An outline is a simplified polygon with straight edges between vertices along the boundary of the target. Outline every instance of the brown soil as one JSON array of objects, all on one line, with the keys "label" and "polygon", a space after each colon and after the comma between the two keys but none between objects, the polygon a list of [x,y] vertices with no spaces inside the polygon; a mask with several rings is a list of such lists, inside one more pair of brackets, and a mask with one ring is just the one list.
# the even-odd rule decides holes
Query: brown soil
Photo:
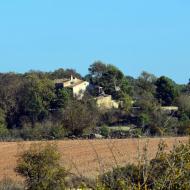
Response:
[{"label": "brown soil", "polygon": [[[143,151],[143,147],[147,146],[148,151],[147,156],[149,159],[153,158],[156,153],[158,144],[162,139],[158,138],[146,138],[144,139],[136,139],[114,140],[76,140],[60,141],[56,141],[59,150],[62,156],[61,163],[74,174],[81,175],[89,177],[94,177],[101,173],[119,165],[123,165],[127,163],[136,163]],[[21,179],[14,171],[18,154],[22,149],[27,149],[32,142],[0,142],[0,179],[5,177],[9,177],[15,180],[19,180]],[[167,146],[167,151],[171,150],[173,146],[180,142],[187,142],[189,137],[180,137],[178,138],[163,138]]]}]

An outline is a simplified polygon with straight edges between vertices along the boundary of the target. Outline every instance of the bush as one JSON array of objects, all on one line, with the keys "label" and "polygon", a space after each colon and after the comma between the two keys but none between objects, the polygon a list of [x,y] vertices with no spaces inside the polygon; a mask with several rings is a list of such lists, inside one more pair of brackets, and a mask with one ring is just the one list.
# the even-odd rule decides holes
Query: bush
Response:
[{"label": "bush", "polygon": [[107,138],[109,135],[109,127],[105,125],[104,125],[103,126],[102,125],[100,129],[100,133],[103,137]]},{"label": "bush", "polygon": [[124,183],[125,187],[129,186],[131,182],[132,183],[138,183],[138,182],[143,180],[141,178],[140,180],[139,170],[137,166],[133,165],[129,165],[125,167],[118,168],[112,169],[114,170],[105,174],[101,177],[101,183],[108,189],[114,189],[121,190],[123,189],[121,183]]},{"label": "bush", "polygon": [[9,136],[9,130],[4,126],[6,125],[0,124],[0,140],[4,140],[8,138]]},{"label": "bush", "polygon": [[140,160],[138,165],[130,165],[130,164],[125,167],[117,168],[112,171],[107,173],[100,177],[101,185],[103,187],[106,189],[119,190],[129,189],[147,190],[145,189],[154,190],[189,190],[190,188],[190,143],[186,144],[181,144],[173,148],[173,149],[168,155],[165,151],[166,146],[163,142],[160,143],[156,157],[149,162],[146,159],[146,150],[143,154],[143,160]]},{"label": "bush", "polygon": [[20,136],[22,139],[27,140],[41,140],[45,139],[49,140],[60,139],[65,137],[65,130],[63,126],[61,124],[57,123],[53,124],[55,123],[47,121],[46,122],[40,123],[35,123],[33,127],[29,124],[26,123],[22,129],[18,130],[17,131],[17,136]]},{"label": "bush", "polygon": [[52,144],[41,144],[35,143],[37,144],[32,144],[29,150],[22,152],[18,160],[18,164],[15,170],[18,174],[25,178],[26,185],[28,190],[60,190],[64,189],[65,185],[65,178],[67,174],[67,173],[64,168],[60,166],[59,162],[60,158],[60,154],[58,153],[56,145]]},{"label": "bush", "polygon": [[63,112],[62,122],[64,127],[65,127],[69,134],[69,135],[73,135],[78,137],[83,135],[84,132],[88,130],[89,131],[91,131],[96,127],[98,119],[98,115],[96,106],[94,106],[94,102],[83,102],[75,100],[71,101],[70,101],[67,106]]},{"label": "bush", "polygon": [[190,135],[190,120],[185,120],[187,121],[181,121],[178,128],[177,133],[178,131],[178,135]]}]

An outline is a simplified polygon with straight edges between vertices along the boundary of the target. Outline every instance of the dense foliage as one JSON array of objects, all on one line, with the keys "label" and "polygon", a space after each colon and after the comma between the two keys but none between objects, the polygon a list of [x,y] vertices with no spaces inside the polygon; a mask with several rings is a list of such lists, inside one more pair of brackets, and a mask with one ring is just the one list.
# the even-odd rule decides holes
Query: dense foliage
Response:
[{"label": "dense foliage", "polygon": [[158,151],[154,159],[149,162],[146,157],[146,151],[144,156],[139,162],[139,164],[135,165],[130,165],[130,164],[125,167],[117,168],[112,171],[105,174],[101,177],[102,185],[105,189],[118,189],[122,190],[127,189],[152,190],[186,190],[190,189],[190,182],[189,184],[190,176],[189,168],[190,164],[190,144],[181,144],[173,148],[173,149],[168,155],[165,150],[166,146],[163,141],[159,146]]},{"label": "dense foliage", "polygon": [[[128,137],[135,133],[140,136],[145,135],[185,135],[190,133],[190,83],[182,85],[177,84],[166,76],[162,76],[158,78],[150,73],[144,72],[136,79],[129,76],[125,76],[123,72],[115,66],[97,61],[90,66],[88,74],[84,78],[74,70],[70,69],[59,69],[53,72],[48,72],[32,71],[23,74],[11,73],[0,73],[0,140],[6,140],[17,139],[21,138],[30,140],[35,139],[55,139],[73,136],[78,137],[82,137],[88,134],[95,133],[100,133],[105,134],[100,127],[105,126],[132,126],[129,132],[120,131],[119,137]],[[80,79],[86,80],[90,83],[90,87],[86,92],[82,100],[78,100],[74,98],[70,89],[66,88],[56,88],[54,82],[55,79],[69,78],[72,75]],[[106,110],[98,109],[95,99],[99,95],[95,89],[102,88],[102,95],[109,94],[120,105],[119,109],[112,109]],[[178,110],[170,110],[167,106],[178,106]],[[108,131],[105,136],[106,138],[111,136]],[[169,109],[162,109],[166,107]]]},{"label": "dense foliage", "polygon": [[29,149],[29,150],[22,152],[18,160],[18,165],[15,170],[19,174],[24,177],[25,177],[25,181],[28,190],[50,190],[54,189],[56,190],[60,190],[64,189],[65,185],[65,178],[67,174],[66,170],[61,166],[59,162],[60,160],[60,156],[59,152],[58,152],[55,144],[45,144],[47,145],[39,144],[33,144]]}]

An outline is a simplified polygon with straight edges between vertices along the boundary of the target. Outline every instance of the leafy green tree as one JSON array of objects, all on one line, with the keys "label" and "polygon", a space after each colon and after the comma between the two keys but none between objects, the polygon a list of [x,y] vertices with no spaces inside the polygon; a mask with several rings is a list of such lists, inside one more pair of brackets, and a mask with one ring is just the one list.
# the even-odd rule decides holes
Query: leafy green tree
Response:
[{"label": "leafy green tree", "polygon": [[183,94],[181,95],[177,98],[176,103],[179,108],[179,112],[182,114],[184,114],[188,116],[190,119],[190,96],[186,94]]},{"label": "leafy green tree", "polygon": [[122,108],[126,113],[129,113],[131,110],[133,103],[133,102],[132,98],[128,95],[127,94],[123,96],[125,97],[122,98],[122,105],[123,103]]},{"label": "leafy green tree", "polygon": [[181,92],[187,95],[190,95],[190,78],[187,84],[178,85],[181,87],[180,90]]},{"label": "leafy green tree", "polygon": [[104,64],[101,62],[95,62],[95,63],[91,65],[89,69],[91,78],[91,82],[93,85],[97,85],[102,87],[106,94],[110,94],[115,99],[121,99],[125,94],[129,93],[129,87],[127,79],[121,71],[116,67],[112,65],[108,64],[109,65]]},{"label": "leafy green tree", "polygon": [[4,110],[6,114],[8,112],[9,112],[14,109],[16,110],[18,93],[20,88],[23,84],[23,77],[19,74],[11,73],[7,73],[5,74],[1,74],[0,77],[0,108]]},{"label": "leafy green tree", "polygon": [[155,84],[156,84],[156,97],[162,105],[167,106],[168,106],[172,105],[175,99],[178,95],[178,90],[176,84],[170,79],[164,76],[163,76],[159,78],[158,78]]},{"label": "leafy green tree", "polygon": [[64,127],[68,130],[71,135],[79,136],[82,135],[85,130],[92,130],[96,125],[98,121],[98,117],[97,108],[87,101],[88,102],[83,102],[75,100],[71,100],[73,101],[70,101],[66,108],[64,109],[63,113],[62,122]]},{"label": "leafy green tree", "polygon": [[35,75],[30,75],[26,77],[26,80],[20,92],[19,104],[20,114],[26,116],[30,119],[32,123],[39,120],[39,121],[44,119],[48,114],[50,108],[50,104],[53,99],[55,96],[54,91],[54,87],[53,82],[46,78],[40,79]]},{"label": "leafy green tree", "polygon": [[135,101],[134,106],[138,107],[141,109],[138,111],[143,112],[149,113],[152,112],[154,110],[159,108],[160,106],[155,98],[151,93],[147,92],[145,92],[145,93],[140,96],[142,97],[140,97]]},{"label": "leafy green tree", "polygon": [[5,74],[1,74],[0,77],[0,107],[3,111],[4,112],[8,128],[9,127],[16,126],[18,122],[18,116],[17,118],[19,108],[18,101],[18,99],[20,96],[19,92],[21,88],[23,85],[23,76],[20,74],[11,73],[7,73]]},{"label": "leafy green tree", "polygon": [[156,79],[156,77],[154,75],[147,72],[143,71],[136,81],[134,85],[135,85],[135,95],[136,97],[140,97],[145,93],[149,93],[153,95],[155,95],[156,89],[156,87],[154,83],[155,83]]},{"label": "leafy green tree", "polygon": [[21,154],[18,159],[18,163],[16,168],[15,171],[20,175],[25,178],[26,185],[28,190],[61,190],[65,189],[65,178],[67,174],[66,170],[60,165],[60,154],[57,149],[56,145],[48,143],[49,144],[36,143],[38,144],[32,144],[29,149],[21,153]]},{"label": "leafy green tree", "polygon": [[88,70],[89,70],[90,75],[95,78],[99,78],[102,77],[103,73],[105,73],[107,70],[107,65],[101,62],[101,61],[97,61],[91,65]]},{"label": "leafy green tree", "polygon": [[127,94],[128,92],[128,84],[127,80],[124,76],[124,75],[119,69],[112,65],[108,65],[107,67],[107,71],[102,75],[100,82],[100,86],[102,86],[107,94],[111,94],[114,99],[119,99],[123,97],[123,95]]},{"label": "leafy green tree", "polygon": [[60,109],[65,108],[68,103],[73,97],[72,91],[70,89],[66,88],[61,88],[63,89],[56,89],[55,92],[55,98],[53,99],[51,103],[51,107],[53,110],[57,110]]},{"label": "leafy green tree", "polygon": [[58,69],[51,73],[49,73],[51,79],[58,79],[65,78],[65,70],[63,68],[59,68],[61,69]]}]

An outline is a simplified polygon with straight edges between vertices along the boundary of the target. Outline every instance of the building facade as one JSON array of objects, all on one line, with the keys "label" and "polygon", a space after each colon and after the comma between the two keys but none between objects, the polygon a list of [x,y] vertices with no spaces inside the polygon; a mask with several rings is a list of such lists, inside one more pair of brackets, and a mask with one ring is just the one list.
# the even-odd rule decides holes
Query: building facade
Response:
[{"label": "building facade", "polygon": [[55,83],[56,88],[70,88],[72,90],[73,96],[77,98],[78,99],[82,99],[89,85],[89,82],[85,81],[82,80],[72,76],[71,75],[70,79],[57,79],[54,81]]}]

